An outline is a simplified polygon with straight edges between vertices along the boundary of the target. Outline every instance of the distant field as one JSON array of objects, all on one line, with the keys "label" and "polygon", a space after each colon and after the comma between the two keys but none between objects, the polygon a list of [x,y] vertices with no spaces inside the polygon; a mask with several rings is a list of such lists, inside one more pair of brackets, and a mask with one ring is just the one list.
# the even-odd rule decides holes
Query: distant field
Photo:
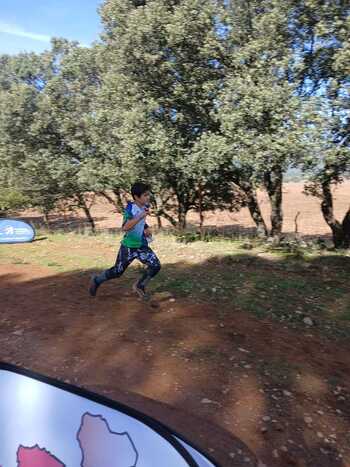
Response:
[{"label": "distant field", "polygon": [[[299,233],[305,236],[322,236],[330,234],[330,230],[323,218],[320,209],[320,200],[303,194],[303,182],[284,184],[284,232],[295,232],[295,217],[299,211],[298,224]],[[220,231],[244,234],[254,232],[254,225],[246,207],[239,212],[233,213],[217,211],[206,215],[205,226],[210,227],[217,227]],[[104,200],[99,198],[93,208],[92,213],[98,229],[107,229],[121,227],[121,216],[115,213],[114,207]],[[335,189],[335,212],[339,219],[343,217],[350,204],[350,180]],[[63,227],[63,225],[73,228],[85,225],[85,219],[82,213],[77,213],[76,216],[54,218],[54,226]],[[260,203],[264,217],[269,224],[269,205],[266,194],[262,192],[259,195]],[[35,222],[40,222],[40,215],[34,211],[27,211],[24,216]],[[198,226],[198,217],[196,213],[190,213],[188,217],[189,226]],[[164,220],[164,226],[169,225]]]}]

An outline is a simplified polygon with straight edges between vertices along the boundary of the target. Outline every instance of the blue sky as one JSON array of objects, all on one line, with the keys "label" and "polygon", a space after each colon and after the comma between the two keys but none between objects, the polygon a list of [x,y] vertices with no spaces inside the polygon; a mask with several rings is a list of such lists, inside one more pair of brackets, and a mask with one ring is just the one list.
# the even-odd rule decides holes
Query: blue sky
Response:
[{"label": "blue sky", "polygon": [[0,53],[14,54],[23,51],[32,51],[39,52],[49,48],[50,37],[62,37],[73,40],[77,40],[83,44],[88,45],[99,38],[101,26],[97,10],[102,0],[0,0]]}]

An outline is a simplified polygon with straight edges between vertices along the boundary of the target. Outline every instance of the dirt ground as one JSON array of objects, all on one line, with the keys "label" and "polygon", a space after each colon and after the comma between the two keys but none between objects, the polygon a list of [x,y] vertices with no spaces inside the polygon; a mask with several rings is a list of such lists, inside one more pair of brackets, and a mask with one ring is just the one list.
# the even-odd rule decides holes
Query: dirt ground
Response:
[{"label": "dirt ground", "polygon": [[[167,423],[212,454],[224,467],[254,465],[254,453],[260,461],[259,466],[350,467],[350,363],[348,342],[330,340],[309,329],[295,331],[277,323],[240,312],[231,304],[227,313],[217,313],[217,306],[199,304],[186,299],[164,295],[157,296],[157,309],[139,302],[130,292],[129,278],[104,285],[96,299],[88,298],[86,290],[91,271],[62,273],[29,264],[1,264],[0,269],[0,329],[1,359],[87,388],[130,404]],[[237,439],[243,440],[248,449],[241,445]]]},{"label": "dirt ground", "polygon": [[[316,198],[303,194],[303,183],[286,183],[284,187],[284,199],[283,203],[284,213],[284,233],[295,233],[295,216],[300,213],[297,220],[299,233],[305,237],[330,236],[330,230],[323,218],[320,208],[320,201]],[[219,232],[245,234],[254,232],[254,226],[247,207],[236,213],[220,212],[206,213],[205,226],[217,229]],[[113,206],[103,199],[99,197],[91,211],[98,229],[109,229],[119,227],[121,223],[121,216],[115,213]],[[334,201],[335,213],[339,220],[343,218],[350,204],[350,180],[334,189]],[[73,217],[67,213],[66,222],[60,217],[56,219],[52,215],[52,226],[62,227],[65,222],[67,227],[77,228],[86,224],[83,214]],[[270,213],[269,205],[266,193],[260,192],[259,197],[260,204],[264,218],[268,225]],[[40,225],[40,215],[34,211],[29,211],[24,216]],[[196,226],[199,222],[197,213],[189,213],[188,218],[189,226]],[[167,221],[163,221],[164,226],[168,226]],[[153,225],[157,224],[154,218]]]}]

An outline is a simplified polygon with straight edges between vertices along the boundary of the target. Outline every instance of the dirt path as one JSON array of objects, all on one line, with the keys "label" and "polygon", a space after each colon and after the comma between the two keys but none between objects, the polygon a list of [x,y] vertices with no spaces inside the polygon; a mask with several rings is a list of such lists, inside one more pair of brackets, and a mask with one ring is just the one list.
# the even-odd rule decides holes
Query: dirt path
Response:
[{"label": "dirt path", "polygon": [[[331,342],[308,331],[298,333],[271,322],[236,312],[234,305],[218,320],[216,307],[162,298],[159,308],[146,307],[130,294],[127,279],[106,285],[94,301],[86,295],[89,273],[57,274],[51,270],[27,265],[1,265],[0,270],[0,327],[1,359],[99,392],[113,398],[128,402],[168,423],[211,452],[225,466],[252,465],[252,457],[233,437],[238,437],[268,466],[350,467],[350,368],[349,347],[346,343]],[[177,410],[173,411],[151,401],[166,403]],[[195,415],[206,421],[199,425],[190,415]],[[188,414],[184,423],[183,411]]]}]

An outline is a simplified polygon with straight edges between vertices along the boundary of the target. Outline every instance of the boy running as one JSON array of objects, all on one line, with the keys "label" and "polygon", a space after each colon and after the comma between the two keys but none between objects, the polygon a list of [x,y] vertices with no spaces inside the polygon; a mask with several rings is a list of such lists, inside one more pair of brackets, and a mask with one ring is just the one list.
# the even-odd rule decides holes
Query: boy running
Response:
[{"label": "boy running", "polygon": [[106,270],[100,274],[93,276],[89,290],[90,296],[95,297],[98,289],[103,282],[120,277],[132,262],[137,259],[143,264],[147,266],[141,278],[134,284],[133,289],[141,298],[147,299],[146,287],[150,280],[160,271],[161,267],[159,260],[148,244],[151,239],[151,231],[149,227],[146,223],[146,217],[149,212],[148,207],[150,200],[150,187],[142,183],[136,183],[131,187],[131,192],[134,202],[129,202],[124,213],[124,217],[122,229],[125,233],[115,264],[112,268]]}]

